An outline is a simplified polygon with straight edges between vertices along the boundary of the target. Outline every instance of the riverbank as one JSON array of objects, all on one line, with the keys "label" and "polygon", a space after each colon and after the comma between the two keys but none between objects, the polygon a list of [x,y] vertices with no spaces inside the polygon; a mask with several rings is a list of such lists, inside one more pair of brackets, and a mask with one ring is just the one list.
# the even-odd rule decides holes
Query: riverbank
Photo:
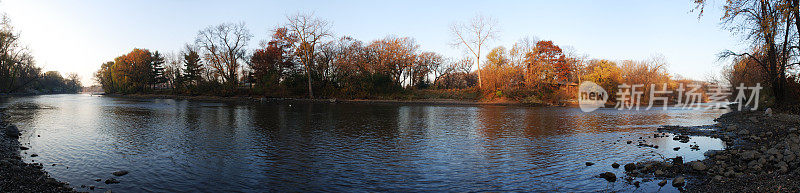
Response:
[{"label": "riverbank", "polygon": [[725,192],[800,192],[800,172],[800,131],[800,115],[774,114],[762,111],[738,111],[725,114],[716,119],[718,123],[714,125],[688,127],[670,126],[659,128],[659,132],[672,133],[676,141],[687,141],[692,136],[705,136],[718,138],[723,140],[728,147],[724,150],[707,152],[704,160],[685,163],[681,157],[668,158],[663,161],[652,161],[628,164],[625,168],[628,182],[635,182],[637,178],[652,180],[660,180],[659,185],[664,186],[670,179],[672,185],[683,189],[689,192],[707,192],[711,190]]},{"label": "riverbank", "polygon": [[27,148],[20,146],[18,139],[20,134],[17,127],[4,121],[10,117],[5,114],[3,109],[0,109],[0,144],[0,192],[76,192],[67,184],[56,180],[51,177],[44,171],[42,163],[25,163],[19,155],[21,150],[27,150]]},{"label": "riverbank", "polygon": [[392,104],[415,105],[445,105],[468,106],[480,106],[484,105],[503,106],[573,106],[576,104],[568,104],[560,105],[537,103],[526,103],[504,100],[483,101],[459,99],[424,99],[402,100],[374,99],[313,99],[291,98],[268,98],[245,96],[232,96],[228,97],[212,96],[197,96],[175,95],[153,94],[106,94],[105,96],[122,98],[145,99],[167,99],[186,100],[208,102],[252,103],[285,102],[327,103],[358,104]]}]

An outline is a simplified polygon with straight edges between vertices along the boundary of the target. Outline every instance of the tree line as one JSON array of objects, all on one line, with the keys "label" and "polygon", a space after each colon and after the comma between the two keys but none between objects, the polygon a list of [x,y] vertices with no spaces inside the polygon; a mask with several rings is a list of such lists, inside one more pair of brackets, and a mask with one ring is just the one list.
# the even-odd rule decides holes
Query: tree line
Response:
[{"label": "tree line", "polygon": [[670,75],[666,70],[667,65],[662,56],[646,60],[630,60],[614,61],[581,56],[571,49],[564,49],[555,42],[531,37],[519,40],[508,49],[504,46],[486,48],[497,35],[497,22],[490,17],[477,16],[468,21],[453,24],[450,29],[453,38],[452,46],[465,49],[470,54],[459,58],[451,58],[432,51],[422,50],[413,37],[390,36],[370,41],[362,41],[349,36],[334,37],[329,22],[309,14],[298,13],[286,16],[286,23],[270,31],[268,39],[261,42],[255,50],[247,50],[248,42],[254,37],[243,23],[224,23],[201,29],[192,44],[188,44],[179,52],[166,54],[139,48],[103,64],[94,76],[107,93],[151,93],[168,92],[174,94],[205,95],[254,95],[270,97],[377,98],[430,91],[461,92],[478,93],[472,98],[483,100],[505,99],[532,103],[561,102],[575,98],[576,85],[584,80],[596,82],[613,93],[619,84],[667,84],[672,89],[681,81],[690,81]]},{"label": "tree line", "polygon": [[3,13],[0,19],[0,93],[75,93],[81,91],[81,84],[79,76],[75,73],[69,73],[66,78],[56,71],[51,71],[43,72],[41,68],[36,66],[36,62],[33,56],[20,40],[20,32],[15,31],[9,17]]},{"label": "tree line", "polygon": [[[728,0],[721,3],[724,14],[720,18],[723,26],[735,34],[740,35],[745,41],[749,42],[749,49],[743,52],[724,51],[719,54],[720,59],[732,58],[734,62],[725,69],[724,78],[732,85],[761,83],[766,88],[766,93],[760,100],[771,106],[781,107],[794,106],[800,102],[800,85],[798,77],[798,71],[800,48],[800,0]],[[697,6],[695,10],[702,16],[706,5],[712,1],[706,0],[693,0]]]}]

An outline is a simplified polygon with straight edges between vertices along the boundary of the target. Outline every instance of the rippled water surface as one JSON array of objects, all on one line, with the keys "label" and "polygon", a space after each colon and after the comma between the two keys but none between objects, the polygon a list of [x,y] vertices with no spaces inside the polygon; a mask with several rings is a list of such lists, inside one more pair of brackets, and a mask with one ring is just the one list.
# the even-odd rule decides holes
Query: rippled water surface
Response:
[{"label": "rippled water surface", "polygon": [[[675,192],[676,188],[666,187],[659,189],[655,182],[645,183],[638,189],[621,181],[612,184],[593,176],[610,170],[623,177],[621,169],[610,168],[612,162],[622,163],[682,155],[690,160],[701,159],[704,150],[725,148],[720,140],[695,136],[690,143],[680,143],[669,138],[651,138],[659,125],[710,125],[722,112],[715,110],[683,110],[619,111],[605,108],[587,114],[577,108],[559,107],[441,106],[365,104],[338,104],[283,102],[245,105],[162,99],[128,99],[82,95],[49,95],[0,99],[23,132],[22,143],[32,148],[22,155],[27,162],[41,162],[52,176],[84,191],[79,185],[91,185],[123,192],[164,192],[187,191],[216,192],[236,191],[251,192],[370,192],[379,191],[402,192],[437,191],[453,192],[482,191],[562,191],[573,192],[596,191],[650,191]],[[107,185],[93,180],[112,178],[111,172],[128,169],[130,174],[116,178],[122,183]],[[660,145],[657,149],[624,144],[628,140],[637,141],[641,136],[650,144]],[[701,151],[691,151],[688,146],[695,143],[700,145]],[[588,160],[597,164],[589,167],[584,165]],[[684,147],[674,152],[672,147]],[[34,152],[40,156],[30,157]]]}]

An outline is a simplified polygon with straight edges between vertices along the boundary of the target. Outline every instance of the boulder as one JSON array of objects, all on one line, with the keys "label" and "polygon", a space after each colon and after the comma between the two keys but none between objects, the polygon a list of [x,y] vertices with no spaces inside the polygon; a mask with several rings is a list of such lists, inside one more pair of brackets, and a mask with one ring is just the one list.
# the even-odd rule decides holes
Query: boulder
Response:
[{"label": "boulder", "polygon": [[608,181],[609,182],[615,182],[617,178],[615,174],[611,172],[604,172],[599,175],[599,177],[604,179]]},{"label": "boulder", "polygon": [[103,182],[106,184],[113,184],[120,183],[119,181],[114,178],[110,178],[106,180]]},{"label": "boulder", "polygon": [[784,173],[788,172],[788,167],[786,166],[779,166],[779,169],[777,171],[780,173]]},{"label": "boulder", "polygon": [[691,166],[694,170],[699,171],[704,171],[708,169],[707,166],[703,163],[699,161],[693,161],[691,164]]},{"label": "boulder", "polygon": [[781,154],[780,151],[774,148],[770,148],[767,152],[769,154],[776,155]]},{"label": "boulder", "polygon": [[749,134],[749,131],[745,129],[742,129],[738,131],[737,134],[741,136],[745,136]]},{"label": "boulder", "polygon": [[707,157],[712,157],[718,154],[720,154],[724,151],[720,150],[709,150],[707,151],[703,154],[703,155]]},{"label": "boulder", "polygon": [[656,170],[654,173],[655,176],[661,176],[666,175],[664,174],[666,173],[661,170]]},{"label": "boulder", "polygon": [[[118,171],[111,173],[116,176],[122,176],[128,174],[129,172],[125,170],[122,170]],[[587,163],[589,163],[588,161]]]},{"label": "boulder", "polygon": [[635,170],[636,168],[636,164],[634,163],[629,163],[624,166],[625,171],[629,172]]},{"label": "boulder", "polygon": [[683,187],[681,186],[685,185],[685,178],[681,176],[674,178],[672,182],[672,186],[677,187]]},{"label": "boulder", "polygon": [[659,182],[658,185],[662,187],[667,184],[667,181],[665,180],[663,180]]},{"label": "boulder", "polygon": [[5,135],[9,137],[16,138],[18,138],[20,135],[20,133],[17,127],[13,125],[9,125],[9,126],[5,128]]},{"label": "boulder", "polygon": [[741,159],[746,161],[753,160],[760,156],[756,151],[751,150],[749,151],[745,151],[745,152],[741,154]]},{"label": "boulder", "polygon": [[672,161],[673,165],[678,166],[682,165],[683,164],[683,160],[682,156],[677,156],[674,158],[672,158]]}]

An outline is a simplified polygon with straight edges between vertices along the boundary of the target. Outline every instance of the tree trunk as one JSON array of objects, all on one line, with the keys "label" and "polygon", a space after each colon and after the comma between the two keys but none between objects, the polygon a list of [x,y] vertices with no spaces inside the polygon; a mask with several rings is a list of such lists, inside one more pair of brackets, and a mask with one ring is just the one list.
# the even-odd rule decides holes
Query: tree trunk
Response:
[{"label": "tree trunk", "polygon": [[478,83],[479,89],[482,89],[482,78],[480,62],[480,53],[477,58],[477,65],[478,79]]},{"label": "tree trunk", "polygon": [[313,99],[314,98],[312,86],[312,80],[310,70],[310,65],[311,61],[307,59],[305,67],[306,65],[307,81],[307,85],[309,94],[309,98]]}]

